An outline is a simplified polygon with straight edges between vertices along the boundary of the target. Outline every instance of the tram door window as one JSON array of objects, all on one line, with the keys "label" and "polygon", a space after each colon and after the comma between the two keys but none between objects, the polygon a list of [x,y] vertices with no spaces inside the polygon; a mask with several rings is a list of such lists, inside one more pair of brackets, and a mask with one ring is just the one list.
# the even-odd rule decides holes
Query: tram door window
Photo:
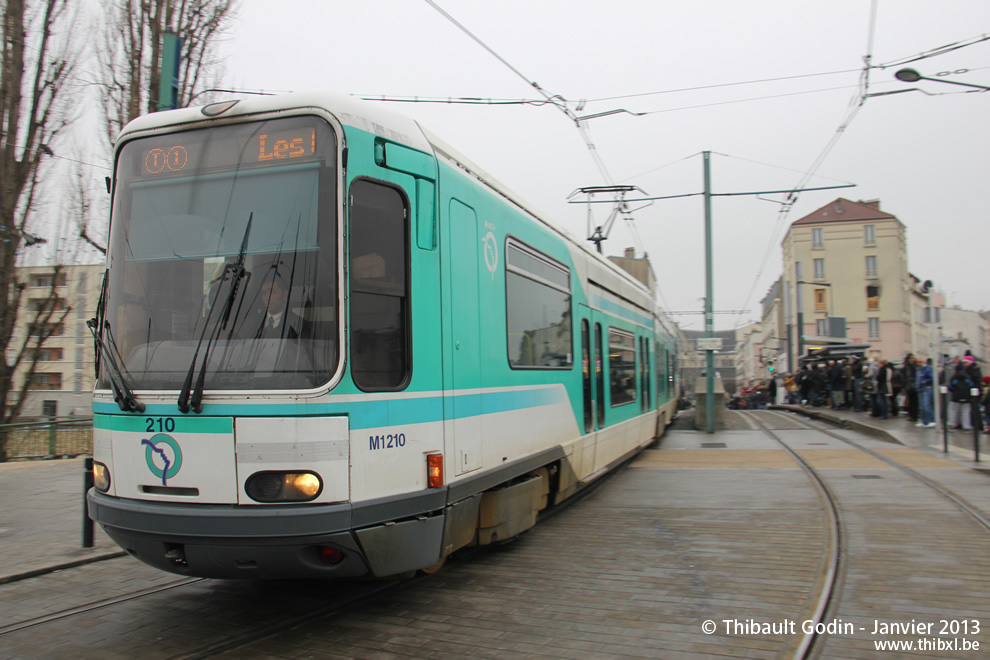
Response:
[{"label": "tram door window", "polygon": [[350,194],[350,327],[351,374],[356,385],[364,391],[398,390],[405,386],[409,378],[411,363],[410,359],[408,262],[409,242],[407,199],[397,188],[365,180],[357,180],[351,185]]},{"label": "tram door window", "polygon": [[666,384],[666,353],[664,348],[658,344],[655,357],[656,361],[656,385],[658,396],[665,400],[668,395]]},{"label": "tram door window", "polygon": [[594,399],[592,389],[592,376],[591,372],[592,366],[591,345],[591,341],[589,329],[589,323],[586,319],[581,321],[581,347],[582,353],[581,360],[583,391],[584,421],[584,429],[585,433],[591,433],[594,429]]},{"label": "tram door window", "polygon": [[594,356],[596,389],[598,394],[597,401],[597,407],[598,429],[604,428],[606,419],[605,412],[605,397],[604,374],[603,332],[601,324],[595,323],[595,352]]},{"label": "tram door window", "polygon": [[641,377],[643,393],[643,411],[646,412],[651,408],[652,402],[650,377],[650,363],[649,340],[645,338],[641,338]]},{"label": "tram door window", "polygon": [[636,401],[637,395],[636,365],[636,346],[635,337],[630,333],[614,328],[609,328],[609,359],[611,406],[615,407],[632,403]]}]

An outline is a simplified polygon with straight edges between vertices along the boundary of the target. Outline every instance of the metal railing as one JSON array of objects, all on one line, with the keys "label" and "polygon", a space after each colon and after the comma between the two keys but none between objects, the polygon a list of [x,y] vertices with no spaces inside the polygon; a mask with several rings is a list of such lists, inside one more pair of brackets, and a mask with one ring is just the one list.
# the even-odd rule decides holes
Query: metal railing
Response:
[{"label": "metal railing", "polygon": [[8,460],[87,454],[92,453],[93,433],[93,421],[91,417],[64,417],[31,422],[20,422],[0,426],[0,434],[6,436],[6,451]]}]

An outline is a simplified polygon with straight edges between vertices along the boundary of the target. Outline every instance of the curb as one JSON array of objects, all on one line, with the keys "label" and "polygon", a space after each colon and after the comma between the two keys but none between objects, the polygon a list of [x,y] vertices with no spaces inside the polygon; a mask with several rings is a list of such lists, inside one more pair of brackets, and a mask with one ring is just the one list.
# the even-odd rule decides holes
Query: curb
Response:
[{"label": "curb", "polygon": [[0,575],[0,585],[14,582],[43,575],[65,569],[73,568],[102,561],[122,557],[128,554],[122,551],[106,551],[101,553],[73,561],[69,561],[17,573],[6,574]]},{"label": "curb", "polygon": [[785,410],[828,422],[846,429],[851,429],[890,443],[906,446],[889,431],[857,420],[851,420],[818,410],[795,405],[776,404],[767,406],[768,409]]}]

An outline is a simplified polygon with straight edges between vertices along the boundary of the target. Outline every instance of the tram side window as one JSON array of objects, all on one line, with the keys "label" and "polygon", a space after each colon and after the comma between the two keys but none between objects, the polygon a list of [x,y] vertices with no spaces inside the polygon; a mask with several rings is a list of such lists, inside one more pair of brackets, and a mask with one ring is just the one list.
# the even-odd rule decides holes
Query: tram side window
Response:
[{"label": "tram side window", "polygon": [[510,240],[507,245],[506,279],[507,331],[508,361],[513,369],[570,369],[573,364],[570,275],[567,268],[532,248]]},{"label": "tram side window", "polygon": [[613,328],[608,329],[611,406],[615,407],[628,404],[636,401],[637,397],[636,368],[636,347],[635,338],[632,334]]},{"label": "tram side window", "polygon": [[364,391],[402,389],[408,380],[410,369],[408,258],[407,200],[397,188],[359,179],[352,184],[350,192],[349,274],[350,278],[350,335],[351,371],[355,384]]}]

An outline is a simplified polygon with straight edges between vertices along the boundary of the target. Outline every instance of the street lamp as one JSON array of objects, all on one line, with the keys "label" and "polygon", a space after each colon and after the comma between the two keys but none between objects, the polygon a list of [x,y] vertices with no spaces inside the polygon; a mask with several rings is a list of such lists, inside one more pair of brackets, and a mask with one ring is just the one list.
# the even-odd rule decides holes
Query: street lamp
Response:
[{"label": "street lamp", "polygon": [[[922,293],[927,295],[929,315],[930,349],[932,364],[933,378],[932,393],[936,440],[937,444],[939,434],[939,430],[942,426],[939,419],[946,413],[942,410],[940,374],[942,370],[940,357],[941,349],[940,343],[941,339],[941,328],[936,317],[937,311],[935,304],[935,294],[934,283],[930,280],[926,280],[922,285]],[[944,452],[948,452],[948,434],[943,430],[943,436]]]},{"label": "street lamp", "polygon": [[[896,78],[904,82],[914,83],[923,80],[938,82],[963,86],[971,87],[984,90],[990,90],[990,87],[982,85],[953,81],[942,78],[936,78],[923,76],[916,70],[909,68],[899,69],[895,74]],[[960,70],[960,73],[965,72],[965,70]]]}]

